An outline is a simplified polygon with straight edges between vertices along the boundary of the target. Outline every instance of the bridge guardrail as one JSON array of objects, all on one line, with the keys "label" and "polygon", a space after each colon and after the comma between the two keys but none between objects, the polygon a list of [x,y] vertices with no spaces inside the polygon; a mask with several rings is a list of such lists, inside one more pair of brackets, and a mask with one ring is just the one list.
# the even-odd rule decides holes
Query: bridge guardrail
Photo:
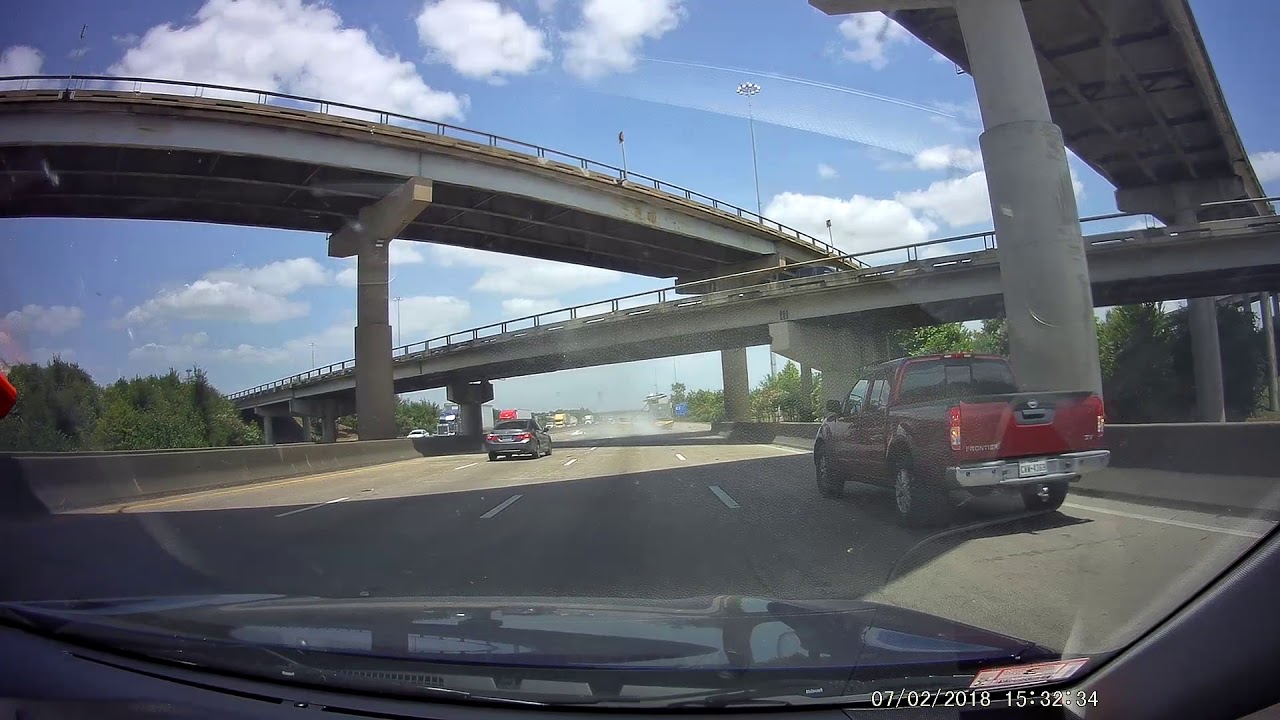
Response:
[{"label": "bridge guardrail", "polygon": [[[828,261],[814,260],[778,268],[747,271],[619,297],[499,322],[393,348],[393,362],[424,356],[481,341],[489,342],[501,336],[520,337],[532,331],[564,329],[566,322],[587,318],[586,323],[599,322],[624,311],[629,315],[645,314],[668,302],[668,296],[681,288],[706,285],[716,281],[764,275],[772,278],[756,285],[687,297],[674,303],[678,306],[693,306],[733,296],[744,296],[771,286],[800,286],[814,282],[816,278],[801,278],[778,282],[777,276],[805,265]],[[968,266],[985,253],[992,253],[997,246],[993,230],[932,240],[921,243],[850,254],[843,257],[861,262],[865,267],[823,275],[817,282],[839,277],[854,281],[888,276],[921,269],[935,271]],[[1249,231],[1257,224],[1280,224],[1280,218],[1267,217],[1213,222],[1190,228],[1151,227],[1105,233],[1086,237],[1090,248],[1105,248],[1125,244],[1159,242],[1197,237],[1208,231]],[[228,396],[233,400],[342,374],[355,366],[355,359],[349,359],[238,392]],[[922,258],[920,249],[967,240],[982,240],[982,249],[955,254]],[[1081,218],[1082,223],[1142,216],[1121,213]],[[900,253],[895,262],[879,265],[866,264],[862,259]],[[603,306],[608,310],[592,311]]]},{"label": "bridge guardrail", "polygon": [[[0,76],[0,92],[8,84],[17,83],[20,90],[51,89],[64,91],[72,98],[76,90],[122,90],[142,94],[162,94],[205,98],[211,95],[218,99],[317,112],[352,119],[361,119],[386,125],[416,130],[563,163],[613,178],[620,182],[628,182],[651,187],[656,190],[730,214],[833,256],[838,255],[838,250],[828,243],[795,229],[764,217],[758,213],[659,179],[573,154],[486,132],[398,113],[286,93],[207,83],[126,76],[81,75],[59,76],[35,75]],[[172,91],[179,88],[192,91],[186,94]],[[151,88],[167,89],[172,92],[157,92]]]},{"label": "bridge guardrail", "polygon": [[[596,322],[626,310],[629,314],[645,314],[654,306],[664,304],[680,289],[711,284],[720,281],[765,276],[765,281],[755,286],[685,297],[678,305],[700,305],[711,299],[743,293],[770,283],[777,283],[778,276],[808,265],[821,264],[830,260],[813,260],[776,268],[746,271],[555,310],[477,327],[393,348],[393,359],[402,360],[410,357],[427,355],[456,346],[510,334],[515,338],[533,330],[556,330],[558,323],[582,319],[589,323]],[[997,247],[993,230],[937,239],[919,243],[843,255],[842,259],[853,260],[861,265],[861,269],[837,272],[822,277],[851,274],[863,277],[881,277],[930,259],[934,269],[963,265],[971,262],[976,252],[968,252],[922,259],[921,250],[934,246],[969,240],[982,240],[982,252],[993,250]],[[234,400],[306,382],[343,374],[355,365],[354,358],[317,368],[232,394],[230,398]],[[1128,214],[1118,213],[1081,219],[1085,222],[1132,217]],[[890,262],[878,266],[865,261],[888,256]],[[800,278],[787,282],[794,285],[812,282],[814,278]],[[1139,231],[1126,231],[1117,235],[1132,236]],[[1117,239],[1106,236],[1103,242],[1112,243]]]}]

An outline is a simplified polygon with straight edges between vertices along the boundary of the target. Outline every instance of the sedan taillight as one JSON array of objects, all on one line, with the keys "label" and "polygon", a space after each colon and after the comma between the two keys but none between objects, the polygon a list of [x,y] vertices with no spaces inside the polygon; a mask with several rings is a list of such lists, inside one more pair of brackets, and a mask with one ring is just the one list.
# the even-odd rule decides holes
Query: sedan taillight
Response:
[{"label": "sedan taillight", "polygon": [[499,442],[499,437],[494,434],[487,434],[485,439],[490,442]]},{"label": "sedan taillight", "polygon": [[531,439],[531,434],[527,432],[523,432],[516,435],[515,438],[518,441],[526,441]]}]

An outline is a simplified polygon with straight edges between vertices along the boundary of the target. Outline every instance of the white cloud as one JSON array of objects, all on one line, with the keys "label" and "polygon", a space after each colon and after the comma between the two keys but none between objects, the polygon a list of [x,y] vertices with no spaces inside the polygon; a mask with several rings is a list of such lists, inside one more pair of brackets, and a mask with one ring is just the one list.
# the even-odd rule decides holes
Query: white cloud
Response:
[{"label": "white cloud", "polygon": [[404,113],[429,119],[455,119],[463,116],[468,98],[429,87],[418,74],[413,63],[379,51],[364,30],[345,26],[340,16],[327,5],[296,0],[206,0],[191,24],[178,27],[168,24],[153,26],[107,73],[203,82],[286,92]]},{"label": "white cloud", "polygon": [[634,68],[641,44],[646,39],[657,39],[678,26],[685,14],[679,0],[583,0],[580,24],[564,36],[566,43],[564,66],[569,73],[584,79],[594,79],[616,72],[626,72]]},{"label": "white cloud", "polygon": [[421,43],[461,75],[478,79],[495,79],[502,75],[521,75],[531,72],[552,56],[545,43],[545,34],[540,30],[530,26],[518,12],[504,9],[496,0],[439,0],[425,4],[416,19],[418,34]]},{"label": "white cloud", "polygon": [[470,289],[481,292],[508,294],[515,290],[528,297],[548,297],[582,288],[603,286],[615,282],[623,277],[622,273],[611,270],[489,252],[444,245],[435,247],[436,260],[444,267],[461,266],[479,268],[485,271]]},{"label": "white cloud", "polygon": [[986,182],[985,172],[975,172],[964,177],[938,181],[930,184],[927,189],[897,194],[897,200],[907,207],[942,221],[953,227],[983,222],[991,224],[991,214]]},{"label": "white cloud", "polygon": [[144,324],[169,320],[214,320],[225,321],[244,320],[257,324],[273,323],[305,316],[310,309],[306,302],[293,301],[260,289],[227,281],[213,281],[201,279],[180,288],[162,290],[157,296],[129,310],[120,321],[126,325]]},{"label": "white cloud", "polygon": [[838,177],[838,171],[833,167],[824,163],[819,163],[817,167],[817,173],[820,179],[834,179]]},{"label": "white cloud", "polygon": [[[184,366],[196,361],[214,371],[222,363],[241,365],[270,366],[278,374],[297,372],[310,369],[313,355],[317,366],[339,362],[353,357],[354,320],[347,318],[341,322],[336,322],[316,332],[289,339],[277,345],[256,345],[245,343],[222,345],[212,344],[205,332],[186,335],[170,343],[148,343],[129,350],[129,360],[151,367]],[[470,304],[458,298],[443,296],[415,296],[403,298],[400,308],[402,343],[413,343],[461,329],[471,312]],[[392,321],[395,322],[394,305],[389,305]]]},{"label": "white cloud", "polygon": [[1280,180],[1280,152],[1272,151],[1262,151],[1264,152],[1251,153],[1249,157],[1260,182],[1265,183]]},{"label": "white cloud", "polygon": [[[471,316],[471,308],[468,302],[460,298],[449,296],[413,296],[402,298],[399,310],[401,341],[406,344],[431,338],[462,329],[465,322]],[[393,308],[391,321],[395,322],[395,312]]]},{"label": "white cloud", "polygon": [[76,328],[81,324],[85,313],[78,307],[56,305],[47,307],[33,304],[29,304],[20,309],[8,312],[0,320],[0,330],[7,335],[24,335],[36,333],[52,336],[60,335]]},{"label": "white cloud", "polygon": [[0,56],[0,76],[23,75],[33,75],[40,74],[42,68],[44,57],[40,51],[30,46],[16,45],[4,49]]},{"label": "white cloud", "polygon": [[958,169],[968,171],[982,170],[983,162],[981,151],[977,149],[946,145],[923,149],[913,157],[913,165],[919,170],[937,170]]},{"label": "white cloud", "polygon": [[204,279],[215,282],[228,282],[258,289],[277,295],[289,295],[305,287],[329,284],[331,278],[329,272],[314,259],[303,257],[274,262],[258,268],[231,267],[212,271],[205,275]]},{"label": "white cloud", "polygon": [[335,280],[336,284],[342,287],[353,288],[357,286],[357,270],[354,263],[351,263],[350,266],[346,267],[335,274]]},{"label": "white cloud", "polygon": [[245,320],[257,324],[273,323],[304,316],[309,312],[309,304],[290,300],[286,297],[306,287],[327,285],[334,281],[333,275],[316,260],[303,257],[272,262],[256,268],[230,267],[209,271],[196,281],[179,287],[165,288],[154,297],[130,309],[116,324],[132,325],[171,320]]},{"label": "white cloud", "polygon": [[561,303],[555,298],[530,298],[516,297],[503,300],[501,305],[505,317],[523,317],[545,313],[561,308]]},{"label": "white cloud", "polygon": [[826,220],[832,220],[832,233],[836,246],[847,252],[859,252],[881,248],[921,242],[930,238],[937,229],[937,224],[919,217],[900,201],[856,195],[848,199],[792,193],[782,193],[771,200],[765,210],[765,216],[817,237],[827,238]]},{"label": "white cloud", "polygon": [[853,46],[843,48],[842,53],[845,58],[851,61],[868,65],[877,70],[884,68],[888,62],[886,50],[889,46],[906,42],[911,35],[899,25],[881,13],[861,13],[848,16],[838,24],[838,32]]},{"label": "white cloud", "polygon": [[553,13],[557,4],[557,0],[537,0],[536,3],[539,12],[545,15]]}]

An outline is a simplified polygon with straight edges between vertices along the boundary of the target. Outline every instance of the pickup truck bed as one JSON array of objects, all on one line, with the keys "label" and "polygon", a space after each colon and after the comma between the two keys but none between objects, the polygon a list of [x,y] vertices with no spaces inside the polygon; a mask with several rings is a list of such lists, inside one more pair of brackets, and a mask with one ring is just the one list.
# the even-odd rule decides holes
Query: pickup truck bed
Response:
[{"label": "pickup truck bed", "polygon": [[915,525],[943,520],[958,495],[1006,491],[1020,493],[1029,509],[1054,509],[1062,504],[1069,483],[1088,472],[1107,466],[1109,455],[1104,443],[1105,420],[1101,398],[1089,391],[1019,392],[1005,360],[998,357],[958,354],[899,359],[867,370],[843,402],[834,403],[814,442],[820,493],[839,496],[845,481],[852,480],[893,488],[897,513],[902,520]]}]

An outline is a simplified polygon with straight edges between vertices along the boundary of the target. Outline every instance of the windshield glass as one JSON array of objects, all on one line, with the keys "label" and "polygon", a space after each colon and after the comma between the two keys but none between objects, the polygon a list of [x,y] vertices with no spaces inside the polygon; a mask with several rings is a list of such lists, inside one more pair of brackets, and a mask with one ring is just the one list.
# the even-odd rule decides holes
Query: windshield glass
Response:
[{"label": "windshield glass", "polygon": [[1116,11],[1082,12],[1078,1],[711,3],[692,0],[412,0],[390,6],[353,0],[195,0],[163,3],[35,3],[0,27],[0,597],[0,621],[106,647],[289,682],[277,662],[319,683],[564,703],[850,702],[887,688],[1000,687],[1003,667],[1027,684],[1075,682],[1136,643],[1254,549],[1280,516],[1280,397],[1277,372],[1280,254],[1272,195],[1280,191],[1280,101],[1259,90],[1280,49],[1250,31],[1264,0],[1227,14],[1211,2],[1094,3]]}]

